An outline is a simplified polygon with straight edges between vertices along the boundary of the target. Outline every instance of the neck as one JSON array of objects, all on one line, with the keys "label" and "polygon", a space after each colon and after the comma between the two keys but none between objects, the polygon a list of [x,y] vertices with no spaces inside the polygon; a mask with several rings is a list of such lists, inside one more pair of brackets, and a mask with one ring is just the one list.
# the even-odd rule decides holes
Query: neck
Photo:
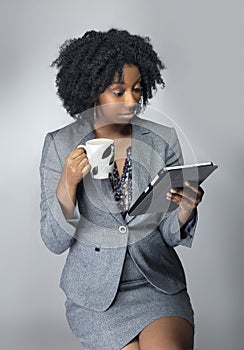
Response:
[{"label": "neck", "polygon": [[130,137],[131,135],[132,128],[130,123],[122,124],[109,124],[105,125],[101,123],[100,123],[98,119],[93,125],[95,131],[96,137],[101,138],[109,138],[114,139],[124,137]]}]

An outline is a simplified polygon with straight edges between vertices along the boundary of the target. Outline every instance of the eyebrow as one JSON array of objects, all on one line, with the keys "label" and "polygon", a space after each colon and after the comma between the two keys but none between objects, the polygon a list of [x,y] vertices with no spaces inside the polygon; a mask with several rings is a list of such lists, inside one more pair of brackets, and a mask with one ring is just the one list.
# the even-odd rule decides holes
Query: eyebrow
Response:
[{"label": "eyebrow", "polygon": [[[117,84],[121,84],[119,85],[124,84],[126,83],[123,81],[114,81],[114,83],[113,81],[111,85]],[[141,76],[139,76],[133,85],[137,84],[140,80],[141,82]]]}]

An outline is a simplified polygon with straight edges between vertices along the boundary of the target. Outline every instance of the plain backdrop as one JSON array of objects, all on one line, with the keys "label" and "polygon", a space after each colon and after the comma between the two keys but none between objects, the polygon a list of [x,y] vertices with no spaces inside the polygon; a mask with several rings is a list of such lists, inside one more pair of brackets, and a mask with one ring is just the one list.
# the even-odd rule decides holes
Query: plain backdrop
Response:
[{"label": "plain backdrop", "polygon": [[[106,30],[112,27],[126,29],[133,33],[150,36],[154,47],[168,68],[164,73],[166,89],[160,90],[151,103],[151,107],[168,115],[180,129],[190,143],[197,161],[213,161],[219,165],[218,171],[207,180],[204,186],[205,196],[199,208],[199,221],[194,243],[191,249],[181,247],[177,250],[181,257],[186,271],[189,291],[195,312],[196,327],[195,350],[241,350],[244,343],[243,274],[243,187],[244,157],[243,126],[244,50],[243,41],[244,23],[243,18],[244,0],[211,0],[125,1],[31,0],[2,0],[0,12],[1,40],[0,44],[1,134],[0,141],[1,163],[1,201],[0,324],[0,348],[4,350],[77,350],[82,348],[69,329],[65,319],[64,294],[58,287],[60,275],[67,253],[58,256],[48,251],[40,239],[39,230],[39,163],[44,136],[47,132],[63,126],[71,121],[57,97],[54,84],[55,70],[48,66],[57,57],[59,47],[66,39],[81,36],[89,29]],[[159,112],[158,122],[162,121]]]}]

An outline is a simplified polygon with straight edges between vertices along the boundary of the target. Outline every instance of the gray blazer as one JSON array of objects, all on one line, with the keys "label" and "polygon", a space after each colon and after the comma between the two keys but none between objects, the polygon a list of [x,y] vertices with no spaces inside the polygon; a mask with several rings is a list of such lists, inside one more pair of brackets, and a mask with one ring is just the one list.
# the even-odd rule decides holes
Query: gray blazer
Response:
[{"label": "gray blazer", "polygon": [[[47,134],[44,144],[40,167],[41,181],[41,235],[44,242],[49,249],[56,254],[60,254],[69,248],[67,257],[60,281],[60,286],[68,297],[78,304],[97,311],[106,310],[112,303],[117,291],[127,248],[132,259],[146,279],[157,288],[168,294],[174,294],[186,288],[185,275],[180,261],[174,249],[178,245],[191,246],[196,224],[196,217],[187,225],[183,239],[178,223],[177,209],[167,214],[147,214],[123,218],[116,204],[109,179],[101,180],[93,180],[89,173],[80,183],[77,190],[77,209],[72,220],[66,221],[56,197],[56,190],[61,174],[65,159],[75,147],[95,137],[90,121],[75,122],[63,128]],[[176,133],[174,129],[135,117],[132,123],[132,175],[133,203],[151,180],[163,166],[177,165],[183,162],[181,150]]]}]

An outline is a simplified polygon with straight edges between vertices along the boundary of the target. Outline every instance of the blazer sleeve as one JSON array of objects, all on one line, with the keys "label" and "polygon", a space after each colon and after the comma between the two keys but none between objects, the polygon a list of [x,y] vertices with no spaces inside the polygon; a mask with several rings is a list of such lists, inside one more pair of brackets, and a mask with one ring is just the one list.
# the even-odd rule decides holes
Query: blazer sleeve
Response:
[{"label": "blazer sleeve", "polygon": [[[180,227],[178,219],[178,209],[173,211],[165,214],[159,226],[160,231],[163,238],[166,243],[170,246],[174,247],[180,245],[191,247],[193,241],[198,217],[197,213],[193,218],[188,224],[181,228]],[[177,134],[174,128],[171,128],[171,132],[166,151],[165,158],[165,162],[166,166],[171,166],[182,165],[184,162],[181,147],[178,138]]]},{"label": "blazer sleeve", "polygon": [[180,227],[178,217],[178,209],[175,210],[166,214],[164,218],[159,225],[159,229],[164,240],[169,246],[174,247],[181,245],[190,248],[192,245],[198,218],[197,212],[192,219],[188,224],[184,226],[183,231]]},{"label": "blazer sleeve", "polygon": [[[48,249],[57,254],[60,254],[70,247],[73,241],[75,230],[75,225],[72,225],[72,219],[70,223],[65,219],[56,196],[56,190],[62,171],[62,162],[58,154],[55,142],[55,133],[48,133],[45,139],[42,154],[40,165],[41,191],[41,200],[40,207],[41,213],[40,226],[41,236],[43,241],[48,248]],[[79,221],[77,217],[75,221]]]}]

